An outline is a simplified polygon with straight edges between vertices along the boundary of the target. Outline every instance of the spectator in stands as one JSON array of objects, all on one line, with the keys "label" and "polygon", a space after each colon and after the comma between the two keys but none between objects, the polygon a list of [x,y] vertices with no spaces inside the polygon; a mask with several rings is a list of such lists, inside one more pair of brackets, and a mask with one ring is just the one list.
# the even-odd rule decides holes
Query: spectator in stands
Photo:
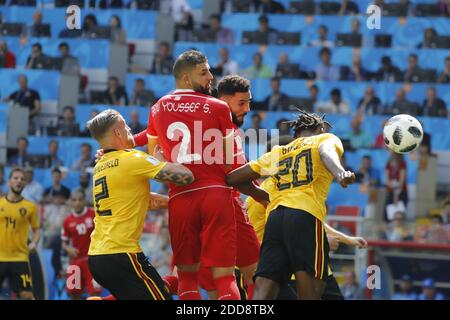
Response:
[{"label": "spectator in stands", "polygon": [[447,231],[444,225],[443,219],[441,215],[435,215],[431,216],[431,224],[428,231],[427,236],[427,243],[444,244],[448,244],[449,242],[449,238],[447,234]]},{"label": "spectator in stands", "polygon": [[385,171],[385,180],[387,194],[386,201],[386,220],[391,221],[395,213],[400,210],[405,211],[408,203],[407,180],[406,169],[407,171],[407,166],[402,154],[398,154],[393,152],[390,152],[391,155],[386,164]]},{"label": "spectator in stands", "polygon": [[283,118],[279,120],[278,120],[276,124],[276,126],[278,130],[278,136],[290,136],[292,135],[291,132],[288,122],[290,120]]},{"label": "spectator in stands", "polygon": [[370,155],[364,155],[360,166],[356,174],[356,181],[361,184],[367,187],[372,187],[376,188],[380,186],[381,179],[379,170],[372,165],[372,159]]},{"label": "spectator in stands", "polygon": [[133,110],[130,114],[130,121],[128,124],[133,134],[135,134],[139,133],[145,129],[147,127],[139,122],[139,114],[137,111]]},{"label": "spectator in stands", "polygon": [[446,16],[449,17],[450,15],[450,1],[448,0],[438,0],[439,10],[440,8],[440,13],[442,16]]},{"label": "spectator in stands", "polygon": [[57,134],[60,136],[66,136],[70,137],[79,136],[80,134],[80,127],[79,123],[76,122],[75,117],[75,111],[73,107],[71,106],[65,106],[63,109],[63,118],[59,120],[58,124],[57,125]]},{"label": "spectator in stands", "polygon": [[267,35],[267,44],[276,44],[277,40],[278,30],[275,29],[269,26],[269,20],[267,16],[263,15],[258,18],[259,23],[258,32],[263,33]]},{"label": "spectator in stands", "polygon": [[355,149],[368,148],[372,146],[372,138],[370,134],[366,131],[364,131],[361,127],[362,123],[362,119],[361,115],[357,114],[352,120],[351,125],[351,132],[348,133],[346,138],[350,140],[350,144],[351,148]]},{"label": "spectator in stands", "polygon": [[406,71],[405,72],[405,81],[408,82],[422,82],[423,78],[423,71],[418,65],[418,58],[416,54],[410,54],[408,60],[408,67]]},{"label": "spectator in stands", "polygon": [[319,101],[319,89],[317,85],[316,84],[312,84],[308,89],[310,96],[311,103],[310,104],[312,108],[313,109],[309,111],[317,110],[318,106],[319,105],[323,103]]},{"label": "spectator in stands", "polygon": [[98,24],[96,17],[92,14],[87,14],[89,15],[86,15],[83,21],[82,30],[82,36],[86,38],[91,38],[93,33],[94,33],[96,28],[97,28]]},{"label": "spectator in stands", "polygon": [[8,192],[8,188],[9,189],[7,180],[4,177],[4,167],[1,163],[0,165],[0,197],[4,196]]},{"label": "spectator in stands", "polygon": [[244,75],[248,78],[252,79],[261,78],[268,78],[272,77],[272,72],[271,68],[263,63],[263,57],[261,53],[258,52],[253,55],[253,65],[248,68],[244,70]]},{"label": "spectator in stands", "polygon": [[221,16],[218,14],[214,14],[210,16],[210,28],[215,32],[216,40],[215,42],[218,44],[233,44],[234,42],[234,37],[233,32],[232,30],[228,28],[222,27],[221,22]]},{"label": "spectator in stands", "polygon": [[424,32],[424,39],[422,43],[421,43],[417,46],[419,49],[426,48],[436,48],[437,44],[437,39],[438,35],[435,29],[430,27],[431,28],[426,28]]},{"label": "spectator in stands", "polygon": [[355,2],[348,0],[342,0],[341,3],[340,9],[338,13],[338,15],[355,15],[359,13],[359,9],[357,4]]},{"label": "spectator in stands", "polygon": [[378,115],[383,114],[384,109],[380,99],[376,96],[375,91],[373,87],[369,85],[369,86],[366,87],[364,97],[359,100],[358,105],[358,112],[362,114],[373,115]]},{"label": "spectator in stands", "polygon": [[58,47],[60,54],[60,58],[62,58],[62,67],[61,72],[65,74],[69,74],[78,75],[80,74],[80,65],[78,60],[79,59],[74,56],[70,54],[70,48],[67,42],[61,42]]},{"label": "spectator in stands", "polygon": [[84,171],[88,168],[94,167],[95,165],[95,160],[92,156],[92,146],[88,143],[83,143],[81,146],[81,156],[72,166],[72,170],[75,171]]},{"label": "spectator in stands", "polygon": [[43,17],[42,12],[40,11],[35,11],[32,16],[32,20],[33,22],[32,24],[28,26],[24,26],[21,36],[24,37],[28,38],[33,37],[51,37],[50,30],[50,26],[51,25],[42,23]]},{"label": "spectator in stands", "polygon": [[401,72],[399,68],[393,65],[389,56],[383,56],[381,60],[382,67],[377,71],[377,73],[376,77],[378,81],[389,82],[399,82],[403,80],[403,77]]},{"label": "spectator in stands", "polygon": [[131,105],[144,106],[150,106],[155,102],[156,98],[153,91],[150,90],[145,88],[145,80],[141,78],[135,79],[135,83],[131,97]]},{"label": "spectator in stands", "polygon": [[309,46],[315,47],[319,47],[324,48],[324,47],[329,48],[333,48],[334,44],[331,40],[327,39],[328,37],[328,28],[324,25],[320,25],[318,29],[318,34],[319,38],[315,40],[313,40],[309,42]]},{"label": "spectator in stands", "polygon": [[25,166],[25,175],[26,183],[27,183],[22,193],[22,196],[26,199],[33,202],[38,204],[42,202],[44,192],[44,188],[43,187],[39,182],[35,181],[34,180],[34,172],[33,167],[29,166]]},{"label": "spectator in stands", "polygon": [[341,90],[337,88],[334,88],[330,93],[330,100],[327,102],[322,104],[318,104],[316,112],[330,113],[349,114],[350,112],[350,108],[349,104],[345,101],[342,100],[341,95]]},{"label": "spectator in stands", "polygon": [[224,47],[219,50],[219,63],[215,66],[216,72],[217,75],[224,76],[238,74],[239,70],[239,66],[237,62],[233,60],[230,59],[229,54],[229,50],[225,47]]},{"label": "spectator in stands", "polygon": [[110,76],[108,82],[108,86],[106,90],[105,91],[105,98],[108,104],[112,105],[121,106],[128,105],[128,96],[124,87],[124,86],[120,85],[119,83],[119,79],[114,76]]},{"label": "spectator in stands", "polygon": [[392,297],[392,300],[417,300],[418,296],[413,290],[413,283],[412,279],[410,275],[404,274],[401,278],[399,285],[399,290],[394,293]]},{"label": "spectator in stands", "polygon": [[[99,110],[95,109],[92,109],[90,113],[89,120],[93,119],[94,117],[100,113]],[[89,131],[86,126],[81,133],[80,136],[83,137],[91,137],[91,136]]]},{"label": "spectator in stands", "polygon": [[174,62],[172,55],[170,46],[168,42],[163,41],[159,45],[159,50],[153,61],[150,73],[159,74],[171,74]]},{"label": "spectator in stands", "polygon": [[362,67],[362,63],[361,58],[359,53],[355,54],[353,54],[352,65],[349,71],[349,72],[348,76],[346,80],[351,81],[365,81],[367,78],[367,73],[369,72]]},{"label": "spectator in stands", "polygon": [[146,10],[153,10],[158,11],[160,8],[159,4],[160,0],[132,0],[127,3],[126,7],[131,9]]},{"label": "spectator in stands", "polygon": [[53,168],[52,171],[52,186],[46,189],[45,188],[44,197],[46,198],[47,202],[50,202],[51,198],[57,195],[59,195],[63,197],[66,201],[70,198],[70,190],[65,186],[61,183],[62,177],[62,173],[60,169],[58,168]]},{"label": "spectator in stands", "polygon": [[280,53],[278,61],[275,72],[275,76],[281,78],[298,78],[299,76],[299,72],[298,68],[294,68],[293,64],[291,63],[290,63],[288,54],[285,52],[281,52],[283,53]]},{"label": "spectator in stands", "polygon": [[86,196],[86,204],[90,207],[94,206],[93,205],[93,193],[92,189],[91,176],[88,172],[84,171],[81,171],[79,177],[79,185],[72,190],[72,192],[77,191],[82,191]]},{"label": "spectator in stands", "polygon": [[61,232],[64,220],[71,210],[69,206],[66,204],[67,200],[66,195],[59,192],[54,192],[48,200],[52,201],[44,206],[43,215],[43,247],[47,249],[51,249],[52,251],[51,263],[55,273],[55,277],[64,277],[66,272],[62,270],[61,259],[61,253],[62,249],[61,242]]},{"label": "spectator in stands", "polygon": [[122,8],[123,6],[123,1],[121,0],[100,0],[98,6],[103,9],[116,8]]},{"label": "spectator in stands", "polygon": [[258,129],[259,130],[263,129],[261,125],[262,119],[261,115],[257,112],[255,112],[251,117],[252,123],[251,128],[257,131],[258,133]]},{"label": "spectator in stands", "polygon": [[362,294],[362,290],[356,280],[356,277],[354,272],[347,272],[345,275],[345,282],[342,288],[342,293],[344,297],[345,300],[358,300],[362,299],[363,295]]},{"label": "spectator in stands", "polygon": [[28,87],[28,80],[26,75],[19,75],[18,80],[19,86],[19,90],[15,91],[8,97],[8,101],[14,104],[25,107],[29,108],[29,116],[30,122],[29,127],[29,131],[35,133],[33,132],[34,126],[34,118],[40,111],[41,107],[40,96],[38,92]]},{"label": "spectator in stands", "polygon": [[383,131],[384,127],[388,120],[389,119],[383,120],[380,133],[376,136],[374,144],[374,148],[382,149],[386,147],[384,142],[384,138]]},{"label": "spectator in stands", "polygon": [[256,1],[255,7],[255,11],[258,13],[269,14],[281,14],[285,13],[285,9],[282,3],[272,0],[258,0],[260,1]]},{"label": "spectator in stands", "polygon": [[413,241],[413,235],[406,221],[406,215],[404,211],[398,211],[394,213],[392,221],[388,225],[386,229],[384,238],[390,241],[394,242],[409,241]]},{"label": "spectator in stands", "polygon": [[287,110],[289,102],[289,97],[280,90],[281,85],[281,81],[280,78],[275,77],[271,79],[271,87],[272,93],[265,99],[265,103],[267,106],[267,110],[270,111],[283,111]]},{"label": "spectator in stands", "polygon": [[175,23],[180,23],[183,19],[185,11],[186,12],[190,12],[191,10],[188,0],[170,0],[166,2],[171,5],[169,9],[168,7],[168,11],[170,12]]},{"label": "spectator in stands", "polygon": [[127,38],[125,30],[122,27],[121,18],[117,15],[112,15],[109,22],[109,26],[111,29],[111,38],[112,42],[122,44],[126,44],[126,40]]},{"label": "spectator in stands", "polygon": [[339,68],[331,64],[331,51],[329,48],[325,47],[321,49],[319,54],[321,62],[317,65],[315,70],[316,74],[316,79],[318,80],[331,81],[338,81],[340,76]]},{"label": "spectator in stands", "polygon": [[418,109],[416,104],[406,99],[406,93],[404,89],[403,88],[399,88],[396,93],[396,98],[388,108],[387,107],[386,113],[390,115],[403,114],[408,114],[413,116],[417,115],[417,109]]},{"label": "spectator in stands", "polygon": [[27,58],[26,67],[28,69],[42,69],[49,68],[48,64],[47,66],[44,60],[47,56],[42,52],[42,46],[40,43],[36,43],[32,45],[32,50],[31,55]]},{"label": "spectator in stands", "polygon": [[441,83],[450,83],[450,56],[445,58],[445,66],[443,71],[440,75],[438,80],[440,84]]},{"label": "spectator in stands", "polygon": [[57,153],[58,155],[58,150],[59,144],[57,140],[51,140],[48,145],[48,154],[44,160],[44,168],[56,168],[65,166],[63,160],[59,159]]},{"label": "spectator in stands", "polygon": [[444,300],[445,298],[443,294],[439,292],[436,291],[435,287],[435,283],[433,279],[431,278],[427,278],[423,281],[422,288],[422,292],[419,296],[418,300]]},{"label": "spectator in stands", "polygon": [[15,68],[16,66],[16,57],[13,52],[9,51],[6,42],[2,40],[0,40],[0,68]]},{"label": "spectator in stands", "polygon": [[188,41],[190,40],[192,36],[192,32],[194,28],[194,19],[192,14],[189,10],[185,10],[182,14],[182,17],[180,21],[176,22],[175,27],[176,25],[176,41]]},{"label": "spectator in stands", "polygon": [[431,86],[427,90],[427,99],[424,100],[422,107],[418,111],[419,116],[442,117],[446,118],[448,115],[447,108],[445,102],[440,98],[436,96],[436,89]]},{"label": "spectator in stands", "polygon": [[9,165],[12,166],[18,166],[22,167],[29,166],[33,165],[33,161],[31,156],[29,155],[27,150],[29,145],[28,139],[24,137],[19,137],[17,140],[17,154],[10,157],[8,161]]}]

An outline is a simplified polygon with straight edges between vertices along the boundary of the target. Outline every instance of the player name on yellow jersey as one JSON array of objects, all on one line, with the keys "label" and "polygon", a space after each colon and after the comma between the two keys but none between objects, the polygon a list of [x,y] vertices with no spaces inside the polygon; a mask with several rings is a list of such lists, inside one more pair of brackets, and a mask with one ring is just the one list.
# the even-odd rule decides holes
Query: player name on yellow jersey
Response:
[{"label": "player name on yellow jersey", "polygon": [[150,179],[155,177],[167,162],[161,162],[145,153],[135,150],[112,150],[105,153],[103,157],[96,165],[94,169],[94,187],[93,191],[96,216],[95,221],[95,228],[91,236],[89,255],[113,254],[118,253],[137,253],[142,252],[139,242],[143,228],[148,207],[150,191]]}]

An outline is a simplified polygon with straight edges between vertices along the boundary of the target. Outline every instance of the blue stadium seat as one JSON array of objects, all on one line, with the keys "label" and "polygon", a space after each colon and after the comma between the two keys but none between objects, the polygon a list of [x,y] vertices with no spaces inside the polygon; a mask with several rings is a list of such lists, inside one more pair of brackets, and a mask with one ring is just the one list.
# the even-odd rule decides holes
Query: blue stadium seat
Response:
[{"label": "blue stadium seat", "polygon": [[3,133],[7,131],[8,117],[8,105],[6,104],[0,104],[0,133]]},{"label": "blue stadium seat", "polygon": [[[134,10],[108,9],[108,10],[95,9],[83,10],[81,20],[88,14],[93,13],[96,17],[99,25],[108,25],[112,15],[116,15],[120,17],[123,27],[126,31],[128,39],[154,39],[156,31],[156,12],[152,11]],[[43,14],[43,22],[51,24],[51,32],[52,38],[57,38],[60,31],[66,28],[65,15],[65,8],[45,8],[40,10]],[[4,21],[11,21],[29,24],[32,20],[33,13],[38,9],[34,7],[1,7],[1,11],[3,15]]]},{"label": "blue stadium seat", "polygon": [[126,80],[125,86],[128,93],[131,94],[133,91],[134,84],[136,79],[140,78],[144,79],[147,88],[153,91],[157,97],[161,97],[166,94],[174,90],[175,86],[175,81],[173,75],[158,75],[132,74],[128,74]]},{"label": "blue stadium seat", "polygon": [[364,194],[359,191],[359,184],[350,185],[347,189],[342,188],[338,183],[332,183],[328,194],[327,203],[333,213],[336,205],[352,205],[360,207],[362,213],[364,209],[368,202],[368,194]]},{"label": "blue stadium seat", "polygon": [[81,104],[75,108],[76,121],[80,124],[80,128],[83,130],[87,122],[90,118],[90,113],[94,110],[102,111],[107,109],[112,108],[116,110],[121,113],[127,123],[130,119],[130,115],[131,111],[138,111],[139,115],[140,122],[145,125],[148,120],[148,108],[141,107],[135,106],[137,107],[126,106],[128,107],[120,106],[113,106]]},{"label": "blue stadium seat", "polygon": [[0,83],[2,83],[2,87],[0,89],[0,95],[2,98],[6,98],[15,91],[18,90],[18,75],[25,74],[28,78],[28,86],[33,89],[38,91],[42,100],[58,100],[59,94],[60,73],[55,71],[41,70],[30,70],[8,69],[2,69],[0,73]]}]

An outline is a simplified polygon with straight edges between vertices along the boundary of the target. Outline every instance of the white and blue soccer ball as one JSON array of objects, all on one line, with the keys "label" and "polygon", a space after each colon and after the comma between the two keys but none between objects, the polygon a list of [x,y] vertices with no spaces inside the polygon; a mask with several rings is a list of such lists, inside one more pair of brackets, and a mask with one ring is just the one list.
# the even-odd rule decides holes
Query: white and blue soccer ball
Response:
[{"label": "white and blue soccer ball", "polygon": [[406,114],[402,114],[391,117],[384,126],[383,133],[385,145],[390,149],[396,153],[404,154],[416,150],[419,146],[423,138],[423,129],[419,121],[415,118]]}]

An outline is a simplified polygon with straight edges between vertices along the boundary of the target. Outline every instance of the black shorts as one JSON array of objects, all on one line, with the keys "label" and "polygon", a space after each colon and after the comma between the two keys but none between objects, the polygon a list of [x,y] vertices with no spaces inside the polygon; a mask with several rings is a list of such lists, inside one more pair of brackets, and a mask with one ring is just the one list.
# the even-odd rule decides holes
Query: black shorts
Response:
[{"label": "black shorts", "polygon": [[90,270],[95,280],[103,287],[109,290],[116,299],[123,300],[171,300],[172,298],[162,279],[156,270],[150,263],[147,257],[142,253],[118,253],[120,254],[88,255],[88,261]]},{"label": "black shorts", "polygon": [[16,293],[24,291],[32,291],[32,281],[30,268],[28,262],[25,261],[21,262],[0,262],[0,289],[5,279],[8,279],[11,289]]},{"label": "black shorts", "polygon": [[[326,280],[326,284],[325,289],[322,295],[321,300],[344,300],[344,298],[337,282],[334,275],[329,275]],[[295,280],[290,280],[290,281],[280,286],[278,295],[277,300],[297,300],[296,284]]]},{"label": "black shorts", "polygon": [[306,211],[280,206],[270,213],[265,229],[264,236],[261,248],[260,260],[255,274],[255,278],[259,276],[273,280],[281,284],[289,281],[291,275],[298,271],[302,271],[306,272],[316,279],[325,280],[328,274],[329,252],[329,246],[322,222]]}]

